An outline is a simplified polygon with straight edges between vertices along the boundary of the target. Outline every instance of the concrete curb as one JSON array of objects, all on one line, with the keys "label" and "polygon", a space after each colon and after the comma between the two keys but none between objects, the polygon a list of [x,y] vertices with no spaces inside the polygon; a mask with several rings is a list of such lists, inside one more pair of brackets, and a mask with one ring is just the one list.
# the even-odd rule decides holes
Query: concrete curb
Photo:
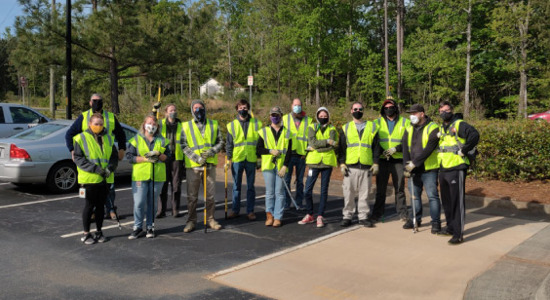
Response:
[{"label": "concrete curb", "polygon": [[466,195],[466,203],[467,209],[482,208],[493,208],[509,210],[514,211],[521,211],[529,213],[536,214],[550,215],[550,204],[544,204],[533,202],[526,202],[509,199],[503,199],[484,197],[470,195]]}]

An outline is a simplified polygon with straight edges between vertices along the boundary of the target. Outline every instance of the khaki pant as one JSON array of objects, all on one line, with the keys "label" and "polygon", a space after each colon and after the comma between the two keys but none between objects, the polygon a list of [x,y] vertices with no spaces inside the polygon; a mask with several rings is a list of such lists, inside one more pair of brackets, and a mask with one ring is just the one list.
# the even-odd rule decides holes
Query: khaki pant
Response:
[{"label": "khaki pant", "polygon": [[349,168],[349,176],[344,176],[343,185],[344,202],[343,215],[343,219],[352,219],[356,210],[355,199],[356,195],[358,199],[357,203],[358,217],[359,220],[365,220],[370,209],[367,201],[371,184],[371,177],[369,171],[369,169]]},{"label": "khaki pant", "polygon": [[[187,222],[197,223],[197,213],[196,211],[199,192],[204,196],[204,188],[203,184],[204,180],[203,175],[204,172],[202,168],[200,169],[186,168],[186,178],[188,198],[188,210],[189,216]],[[207,167],[207,177],[206,184],[207,194],[206,199],[207,221],[214,220],[215,199],[214,201],[215,187],[216,168],[213,164]]]}]

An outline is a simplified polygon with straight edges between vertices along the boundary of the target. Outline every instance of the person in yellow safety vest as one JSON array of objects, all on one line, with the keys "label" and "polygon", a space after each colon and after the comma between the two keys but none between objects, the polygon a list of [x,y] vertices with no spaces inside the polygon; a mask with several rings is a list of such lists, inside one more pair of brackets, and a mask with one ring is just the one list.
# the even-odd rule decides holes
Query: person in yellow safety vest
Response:
[{"label": "person in yellow safety vest", "polygon": [[[122,127],[116,117],[112,112],[108,112],[103,109],[103,100],[101,94],[93,93],[89,101],[90,109],[83,112],[73,123],[66,133],[65,138],[67,147],[74,159],[73,137],[87,129],[90,117],[95,113],[101,113],[104,119],[104,126],[107,133],[113,135],[118,145],[118,157],[119,161],[123,159],[126,148],[126,136]],[[109,217],[114,220],[116,219],[115,209],[114,205],[115,199],[115,194],[114,181],[110,186],[109,194],[105,206],[106,217]]]},{"label": "person in yellow safety vest", "polygon": [[440,136],[438,158],[440,167],[439,172],[439,177],[441,198],[447,224],[447,227],[442,229],[440,234],[447,236],[453,235],[448,244],[459,244],[463,242],[463,238],[465,219],[465,183],[467,172],[470,162],[467,156],[469,152],[475,150],[480,138],[479,133],[474,127],[459,118],[453,111],[453,107],[449,102],[445,101],[439,104],[439,111],[443,124],[440,129]]},{"label": "person in yellow safety vest", "polygon": [[256,153],[258,157],[261,157],[261,168],[265,182],[266,194],[265,198],[266,214],[265,226],[282,227],[281,221],[284,213],[285,189],[283,181],[287,171],[290,159],[289,153],[291,151],[294,138],[289,130],[283,126],[282,117],[282,112],[280,107],[276,106],[270,109],[270,117],[271,125],[263,128],[258,131],[259,136]]},{"label": "person in yellow safety vest", "polygon": [[[81,239],[82,242],[88,245],[98,242],[102,243],[106,241],[102,231],[104,208],[105,203],[108,193],[108,185],[114,182],[114,172],[118,164],[117,151],[113,138],[104,128],[103,118],[101,114],[95,112],[89,119],[87,129],[81,133],[73,137],[74,161],[77,167],[78,175],[78,182],[84,190],[84,196],[86,201],[82,215],[84,231],[84,235]],[[95,220],[97,230],[94,238],[90,233],[90,229],[91,217],[95,210],[96,216]]]},{"label": "person in yellow safety vest", "polygon": [[[416,223],[419,228],[421,225],[423,211],[421,197],[423,187],[426,192],[429,202],[431,221],[431,234],[438,234],[441,230],[441,222],[440,218],[441,206],[438,189],[438,172],[439,166],[437,158],[437,150],[439,143],[439,126],[426,115],[423,106],[419,104],[413,104],[407,112],[410,114],[410,119],[412,126],[408,127],[403,137],[403,157],[405,164],[404,176],[408,178],[408,185],[411,198],[411,204],[413,200],[415,211],[411,211],[410,217],[403,226],[404,229],[412,229],[414,225],[412,218],[416,218]],[[413,193],[413,185],[414,187],[414,196]]]},{"label": "person in yellow safety vest", "polygon": [[410,120],[400,116],[397,104],[390,95],[382,104],[381,111],[381,117],[374,121],[379,125],[378,140],[378,145],[375,144],[374,153],[379,159],[378,163],[373,165],[373,173],[376,177],[376,192],[375,201],[370,218],[371,222],[376,222],[384,216],[386,193],[389,177],[391,175],[394,189],[395,203],[395,208],[397,213],[402,221],[408,220],[408,212],[405,193],[403,167],[402,140],[405,130],[410,124]]},{"label": "person in yellow safety vest", "polygon": [[157,199],[166,180],[166,171],[165,162],[170,153],[166,139],[160,134],[156,117],[154,114],[149,114],[145,118],[138,133],[130,141],[127,153],[126,155],[133,167],[132,176],[132,188],[134,204],[134,220],[133,233],[127,238],[131,240],[139,238],[143,230],[143,219],[146,211],[146,238],[155,238],[153,222],[155,216]]},{"label": "person in yellow safety vest", "polygon": [[182,130],[182,126],[181,122],[177,117],[177,110],[175,104],[168,104],[165,108],[165,118],[159,121],[159,133],[165,138],[168,143],[168,148],[170,154],[165,162],[166,170],[166,181],[163,186],[160,194],[159,203],[159,210],[157,213],[156,218],[162,218],[166,216],[167,203],[168,197],[168,191],[169,185],[171,185],[170,198],[172,212],[172,216],[176,218],[181,216],[179,212],[181,193],[181,181],[185,178],[183,162],[183,153],[180,142]]},{"label": "person in yellow safety vest", "polygon": [[320,202],[316,222],[316,226],[320,228],[325,226],[323,215],[324,215],[328,194],[328,189],[333,167],[337,167],[337,159],[336,152],[338,145],[338,134],[336,129],[330,122],[330,118],[329,111],[324,107],[320,107],[316,113],[317,124],[311,124],[308,130],[308,153],[306,159],[306,163],[309,168],[305,191],[306,209],[306,215],[302,220],[298,222],[301,225],[315,222],[313,215],[313,188],[320,173],[321,177],[321,187]]},{"label": "person in yellow safety vest", "polygon": [[350,112],[354,119],[342,127],[343,134],[340,136],[338,160],[342,174],[344,175],[343,182],[344,206],[342,212],[344,216],[339,226],[346,227],[351,226],[353,216],[356,210],[355,199],[357,195],[357,208],[359,224],[368,227],[374,227],[373,223],[368,218],[369,209],[368,198],[371,185],[371,173],[372,165],[378,161],[378,157],[374,157],[373,152],[373,146],[377,144],[378,136],[378,127],[375,122],[362,120],[364,107],[359,101],[352,104]]},{"label": "person in yellow safety vest", "polygon": [[[291,108],[291,112],[283,116],[283,126],[289,130],[296,137],[290,157],[290,162],[288,167],[289,171],[285,177],[285,181],[288,187],[291,189],[291,180],[293,171],[295,170],[296,182],[296,195],[295,199],[297,207],[296,209],[300,211],[305,211],[305,206],[303,205],[304,191],[304,174],[306,167],[306,149],[308,145],[307,140],[308,136],[307,134],[309,126],[313,123],[312,118],[306,116],[305,112],[302,108],[302,103],[299,98],[295,98],[292,102]],[[291,205],[291,196],[285,189],[285,210],[290,209]]]},{"label": "person in yellow safety vest", "polygon": [[242,180],[243,172],[245,172],[247,180],[246,209],[248,220],[252,221],[256,220],[256,216],[254,212],[255,200],[256,195],[255,190],[255,183],[256,163],[257,159],[256,150],[258,139],[258,131],[262,126],[262,122],[257,119],[252,117],[249,113],[250,105],[248,101],[244,99],[240,99],[235,106],[237,113],[236,119],[227,125],[226,152],[227,157],[226,168],[230,168],[233,177],[232,210],[228,217],[230,219],[238,217],[240,213]]},{"label": "person in yellow safety vest", "polygon": [[188,203],[188,219],[183,232],[188,233],[195,229],[197,220],[197,202],[201,184],[203,184],[204,167],[206,166],[207,177],[206,188],[207,195],[206,198],[207,226],[215,230],[219,230],[223,227],[214,219],[215,199],[214,201],[215,189],[216,168],[218,161],[218,153],[223,149],[224,143],[223,137],[221,136],[218,121],[206,118],[206,108],[204,103],[200,100],[193,100],[191,104],[191,111],[193,119],[182,123],[182,133],[181,142],[185,160],[187,187]]}]

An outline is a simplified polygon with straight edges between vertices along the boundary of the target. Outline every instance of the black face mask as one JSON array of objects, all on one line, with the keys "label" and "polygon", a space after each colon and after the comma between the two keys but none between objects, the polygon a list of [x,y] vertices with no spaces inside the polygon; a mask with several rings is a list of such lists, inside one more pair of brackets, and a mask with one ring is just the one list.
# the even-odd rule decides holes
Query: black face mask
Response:
[{"label": "black face mask", "polygon": [[244,118],[248,117],[248,110],[238,110],[238,114],[242,117]]},{"label": "black face mask", "polygon": [[196,117],[199,122],[203,122],[205,118],[205,109],[203,108],[197,108],[194,113]]},{"label": "black face mask", "polygon": [[363,112],[359,111],[354,111],[352,114],[352,115],[355,119],[360,120],[363,116]]},{"label": "black face mask", "polygon": [[320,124],[323,125],[327,124],[329,120],[328,118],[318,118]]},{"label": "black face mask", "polygon": [[396,110],[395,106],[390,106],[392,107],[386,107],[385,106],[384,111],[386,115],[387,116],[392,117],[396,114],[397,110]]},{"label": "black face mask", "polygon": [[93,100],[92,103],[92,110],[95,114],[97,112],[101,112],[103,107],[103,101],[101,100]]},{"label": "black face mask", "polygon": [[444,112],[440,113],[440,116],[444,122],[449,122],[453,117],[453,113],[451,112]]}]

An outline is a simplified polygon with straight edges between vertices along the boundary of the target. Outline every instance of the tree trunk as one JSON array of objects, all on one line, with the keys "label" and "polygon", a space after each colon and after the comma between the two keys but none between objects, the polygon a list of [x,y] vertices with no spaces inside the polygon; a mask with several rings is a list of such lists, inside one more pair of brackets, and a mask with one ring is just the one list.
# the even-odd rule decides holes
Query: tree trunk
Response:
[{"label": "tree trunk", "polygon": [[397,95],[398,99],[402,98],[403,81],[402,80],[402,64],[401,57],[403,52],[404,38],[404,17],[405,13],[404,0],[397,0],[397,15],[396,19],[397,33],[397,58],[396,56],[397,64]]},{"label": "tree trunk", "polygon": [[91,0],[92,4],[92,8],[93,12],[97,12],[98,0]]},{"label": "tree trunk", "polygon": [[[49,67],[50,75],[50,85],[49,89],[50,93],[50,112],[52,116],[52,118],[55,118],[55,70],[53,65]],[[55,21],[56,15],[56,2],[57,1],[53,0],[51,1],[52,19],[52,25]]]},{"label": "tree trunk", "polygon": [[189,64],[188,71],[188,99],[191,100],[192,98],[192,75],[191,64],[191,60],[189,57],[188,62],[188,66]]},{"label": "tree trunk", "polygon": [[385,63],[384,61],[385,69],[385,80],[386,96],[390,95],[389,84],[389,62],[388,41],[388,31],[387,22],[388,24],[387,15],[387,0],[384,0],[384,43]]},{"label": "tree trunk", "polygon": [[528,0],[527,5],[527,14],[523,23],[520,18],[520,22],[519,27],[521,44],[520,48],[521,52],[520,81],[519,101],[518,110],[518,116],[525,118],[527,117],[527,52],[528,34],[528,30],[530,11],[530,3]]},{"label": "tree trunk", "polygon": [[231,36],[229,28],[229,24],[227,24],[227,44],[228,58],[229,76],[229,90],[231,91],[233,88],[232,81],[233,83],[232,74],[232,69],[231,50],[230,44],[231,42]]},{"label": "tree trunk", "polygon": [[115,114],[119,114],[120,110],[118,100],[118,63],[116,59],[114,45],[111,49],[110,67],[109,74],[110,72],[111,90],[110,88],[111,96],[112,112]]},{"label": "tree trunk", "polygon": [[466,32],[467,36],[467,52],[466,73],[465,92],[464,113],[464,117],[467,118],[469,117],[470,99],[470,80],[471,58],[471,0],[469,0],[467,13],[468,17],[467,30]]}]

